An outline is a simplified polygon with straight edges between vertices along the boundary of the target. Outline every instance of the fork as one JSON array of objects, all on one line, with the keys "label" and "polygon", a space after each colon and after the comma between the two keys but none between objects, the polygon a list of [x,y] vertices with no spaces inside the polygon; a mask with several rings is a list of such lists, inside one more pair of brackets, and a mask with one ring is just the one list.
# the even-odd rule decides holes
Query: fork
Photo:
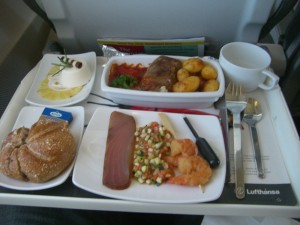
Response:
[{"label": "fork", "polygon": [[245,196],[244,174],[243,163],[243,156],[241,144],[241,118],[240,114],[246,107],[247,103],[245,95],[243,93],[241,85],[237,85],[231,82],[230,82],[227,88],[225,93],[226,105],[227,109],[232,112],[233,118],[233,122],[234,144],[234,153],[235,175],[235,187],[236,197],[239,199],[243,199]]}]

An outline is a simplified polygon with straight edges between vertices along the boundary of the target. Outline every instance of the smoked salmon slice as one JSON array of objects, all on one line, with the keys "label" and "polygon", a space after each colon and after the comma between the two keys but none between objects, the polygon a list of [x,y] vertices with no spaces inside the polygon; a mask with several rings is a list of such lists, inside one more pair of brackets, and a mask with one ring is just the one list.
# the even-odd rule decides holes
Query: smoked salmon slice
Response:
[{"label": "smoked salmon slice", "polygon": [[131,182],[132,167],[134,144],[135,140],[134,135],[136,127],[135,119],[131,116],[121,112],[115,111],[111,113],[109,124],[108,133],[106,144],[105,161],[104,159],[103,177],[102,181],[104,185],[111,189],[122,190],[128,188]]}]

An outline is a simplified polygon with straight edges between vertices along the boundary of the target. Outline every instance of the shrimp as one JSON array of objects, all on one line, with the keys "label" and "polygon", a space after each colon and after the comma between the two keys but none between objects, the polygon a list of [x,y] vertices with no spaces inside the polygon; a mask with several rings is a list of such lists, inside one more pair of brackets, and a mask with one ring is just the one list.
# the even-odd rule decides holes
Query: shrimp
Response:
[{"label": "shrimp", "polygon": [[183,175],[179,175],[175,177],[170,178],[167,183],[172,184],[178,185],[193,186],[199,186],[204,185],[209,182],[209,178],[206,178],[202,176],[202,174],[196,172],[192,172],[194,173]]},{"label": "shrimp", "polygon": [[189,156],[196,155],[198,150],[197,147],[194,142],[190,139],[173,139],[170,145],[171,152],[170,150],[170,155],[164,156],[163,159],[165,161],[174,168],[178,167],[178,158],[181,156]]},{"label": "shrimp", "polygon": [[167,162],[170,167],[173,168],[177,168],[178,166],[178,156],[163,156],[162,159],[166,162]]},{"label": "shrimp", "polygon": [[172,177],[168,180],[168,183],[172,184],[192,186],[204,185],[209,181],[212,174],[212,171],[207,161],[203,158],[197,154],[197,147],[195,143],[190,139],[178,139],[172,141],[170,146],[171,150],[170,156],[166,156],[165,160],[173,166],[173,167],[178,168],[180,175]]},{"label": "shrimp", "polygon": [[208,183],[212,174],[212,171],[207,161],[201,157],[197,155],[193,155],[195,156],[182,156],[178,158],[178,168],[181,175],[176,176],[169,179],[168,183],[172,184],[181,185],[194,186],[203,185],[207,183]]},{"label": "shrimp", "polygon": [[184,156],[189,156],[196,155],[198,150],[196,144],[190,139],[173,139],[170,145],[171,150],[171,154],[170,155],[174,157],[175,156],[181,155]]}]

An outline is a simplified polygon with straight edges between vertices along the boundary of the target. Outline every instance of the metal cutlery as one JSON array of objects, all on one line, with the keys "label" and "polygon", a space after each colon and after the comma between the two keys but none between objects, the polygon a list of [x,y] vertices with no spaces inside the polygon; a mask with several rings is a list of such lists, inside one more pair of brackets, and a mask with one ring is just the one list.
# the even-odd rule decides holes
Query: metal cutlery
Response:
[{"label": "metal cutlery", "polygon": [[254,150],[256,165],[257,165],[258,175],[260,178],[264,178],[264,172],[262,164],[262,160],[260,148],[259,143],[258,136],[256,128],[256,123],[260,121],[262,118],[263,114],[260,106],[259,101],[253,98],[248,98],[247,101],[247,106],[244,112],[244,116],[243,119],[248,125],[250,130],[250,134]]},{"label": "metal cutlery", "polygon": [[214,107],[219,110],[219,117],[220,123],[222,130],[224,142],[226,157],[226,174],[225,181],[226,183],[230,182],[230,158],[229,154],[230,154],[229,150],[228,139],[228,129],[229,131],[228,122],[228,111],[226,107],[225,96],[224,94],[223,96],[219,98],[219,100],[214,103]]},{"label": "metal cutlery", "polygon": [[234,145],[234,153],[235,175],[235,187],[236,197],[239,199],[243,199],[245,196],[244,172],[243,163],[243,156],[241,142],[241,118],[240,114],[246,107],[247,103],[245,95],[243,94],[242,87],[231,82],[228,86],[225,93],[226,105],[228,110],[232,112],[233,116],[233,123]]}]

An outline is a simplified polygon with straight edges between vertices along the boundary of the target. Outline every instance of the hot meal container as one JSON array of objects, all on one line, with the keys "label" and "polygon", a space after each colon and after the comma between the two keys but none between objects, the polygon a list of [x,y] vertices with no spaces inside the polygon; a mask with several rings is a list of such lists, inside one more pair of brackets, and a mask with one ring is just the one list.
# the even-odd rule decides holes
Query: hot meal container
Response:
[{"label": "hot meal container", "polygon": [[[153,107],[162,108],[206,108],[211,106],[215,102],[224,94],[225,84],[224,76],[221,68],[217,60],[211,57],[205,57],[201,58],[204,62],[208,63],[214,67],[218,74],[217,79],[219,82],[219,88],[217,91],[209,92],[161,92],[148,91],[134,90],[111,87],[108,85],[108,81],[111,67],[113,63],[120,64],[124,63],[131,64],[141,64],[147,68],[159,55],[131,55],[129,56],[117,56],[111,57],[105,66],[102,74],[101,83],[101,90],[105,93],[108,98],[112,99],[115,103],[133,106]],[[169,56],[183,61],[192,57],[174,56]]]}]

